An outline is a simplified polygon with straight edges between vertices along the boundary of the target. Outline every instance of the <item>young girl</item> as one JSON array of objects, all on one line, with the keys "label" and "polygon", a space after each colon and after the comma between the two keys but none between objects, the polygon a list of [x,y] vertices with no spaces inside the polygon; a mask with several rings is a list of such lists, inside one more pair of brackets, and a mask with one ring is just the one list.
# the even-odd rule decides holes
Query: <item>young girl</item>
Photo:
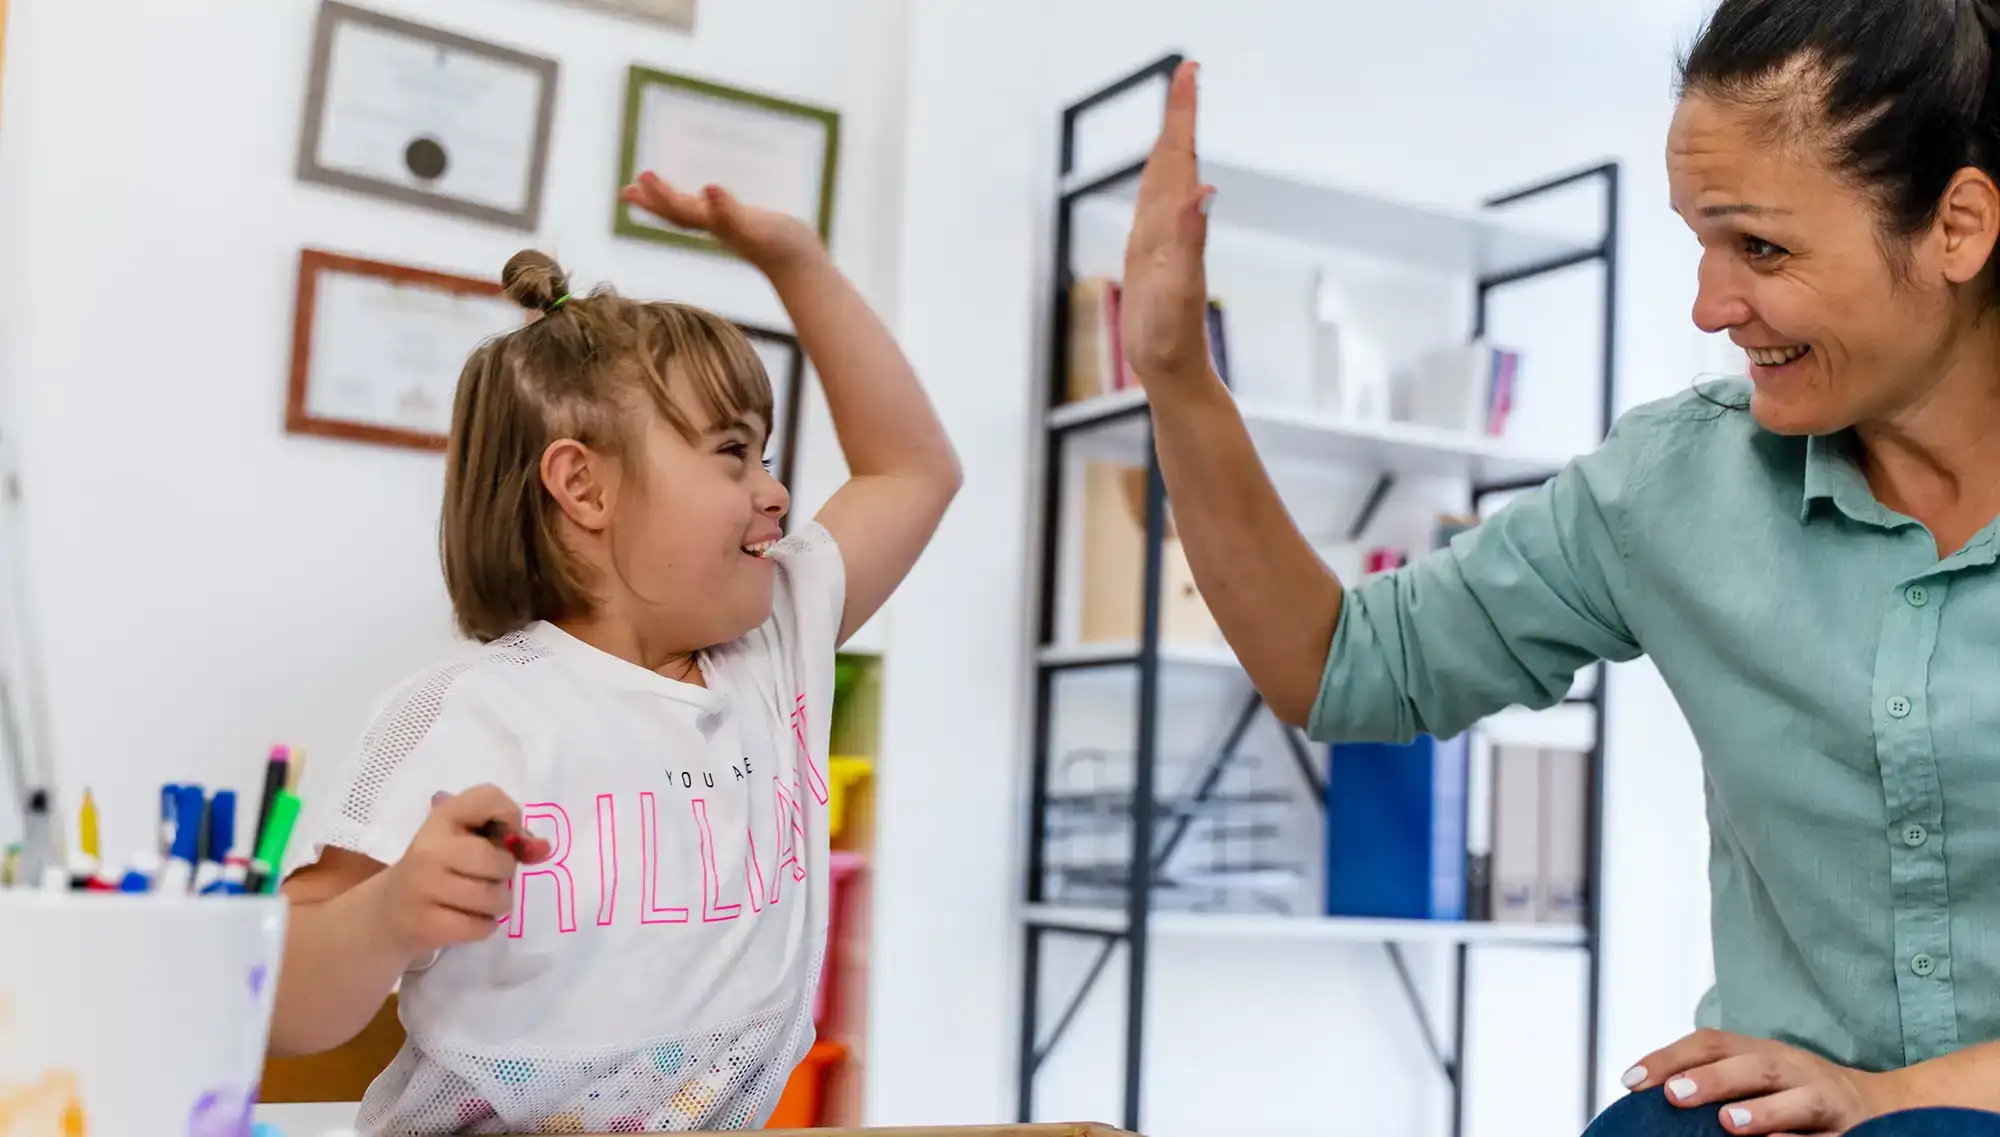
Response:
[{"label": "young girl", "polygon": [[761,1127],[814,1036],[811,1009],[828,927],[827,746],[835,648],[880,607],[925,546],[960,483],[956,457],[904,357],[804,223],[738,203],[724,190],[682,194],[648,173],[624,197],[679,226],[706,230],[770,278],[818,372],[852,476],[814,519],[783,533],[788,496],[763,463],[773,404],[768,378],[745,338],[727,321],[689,306],[572,293],[554,262],[534,251],[515,255],[502,276],[508,294],[541,316],[475,350],[462,372],[453,413],[442,519],[443,573],[461,630],[484,646],[412,677],[394,693],[300,833],[301,863],[284,887],[294,906],[272,1032],[274,1054],[317,1053],[353,1038],[399,981],[406,1045],[364,1099],[359,1126],[368,1134],[630,1132]]}]

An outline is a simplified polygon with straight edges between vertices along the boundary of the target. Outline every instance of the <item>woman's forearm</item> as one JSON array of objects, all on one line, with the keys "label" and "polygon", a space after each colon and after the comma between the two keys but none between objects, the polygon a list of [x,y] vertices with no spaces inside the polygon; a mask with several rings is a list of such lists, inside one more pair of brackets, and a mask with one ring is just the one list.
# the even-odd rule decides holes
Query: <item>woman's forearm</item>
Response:
[{"label": "woman's forearm", "polygon": [[1303,725],[1318,693],[1342,599],[1341,583],[1319,558],[1291,518],[1257,454],[1247,428],[1227,388],[1211,369],[1204,378],[1159,384],[1150,404],[1157,450],[1177,532],[1201,595],[1246,672],[1275,714],[1284,722]]},{"label": "woman's forearm", "polygon": [[822,249],[770,270],[770,278],[793,323],[802,347],[818,373],[838,439],[851,473],[856,476],[910,476],[956,489],[960,476],[959,463],[944,429],[909,362],[887,328]]},{"label": "woman's forearm", "polygon": [[1954,1107],[2000,1112],[2000,1042],[1989,1042],[1972,1046],[1910,1067],[1877,1075],[1880,1085],[1888,1091],[1884,1096],[1889,1111],[1929,1107]]},{"label": "woman's forearm", "polygon": [[290,911],[269,1042],[269,1052],[278,1058],[318,1053],[347,1043],[369,1023],[412,962],[411,954],[391,937],[377,909],[383,878],[379,875],[328,899],[295,904]]}]

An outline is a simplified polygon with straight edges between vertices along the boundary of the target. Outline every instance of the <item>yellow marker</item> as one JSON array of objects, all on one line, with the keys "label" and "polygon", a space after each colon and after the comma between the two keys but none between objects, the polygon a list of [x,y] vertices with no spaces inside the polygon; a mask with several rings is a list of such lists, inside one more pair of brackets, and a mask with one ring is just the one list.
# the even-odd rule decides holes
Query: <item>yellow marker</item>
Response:
[{"label": "yellow marker", "polygon": [[84,855],[101,862],[99,842],[99,822],[98,811],[91,793],[87,788],[83,795],[80,813],[81,841],[81,850]]}]

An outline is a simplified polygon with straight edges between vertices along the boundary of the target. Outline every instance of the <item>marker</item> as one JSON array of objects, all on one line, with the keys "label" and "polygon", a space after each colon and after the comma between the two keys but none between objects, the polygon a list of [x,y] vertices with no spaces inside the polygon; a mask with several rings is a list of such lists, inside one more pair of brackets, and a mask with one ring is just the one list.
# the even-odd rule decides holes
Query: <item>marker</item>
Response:
[{"label": "marker", "polygon": [[190,891],[196,872],[199,853],[204,800],[201,787],[197,785],[179,786],[175,808],[176,826],[169,857],[165,861],[158,883],[159,892],[171,895],[183,895]]},{"label": "marker", "polygon": [[80,809],[80,849],[83,854],[95,860],[101,857],[98,809],[91,792],[87,787],[84,792]]},{"label": "marker", "polygon": [[271,749],[268,759],[255,826],[249,835],[248,847],[252,855],[261,843],[269,822],[276,795],[286,787],[290,754],[289,747],[278,745]]},{"label": "marker", "polygon": [[163,860],[169,855],[174,841],[176,826],[176,811],[180,794],[180,786],[173,784],[167,784],[162,787],[161,794],[157,856]]},{"label": "marker", "polygon": [[240,856],[232,856],[223,867],[221,878],[214,887],[214,893],[226,895],[240,895],[244,893],[248,869],[248,862]]},{"label": "marker", "polygon": [[68,869],[68,888],[72,891],[87,891],[98,871],[99,866],[95,857],[84,853],[79,853],[71,857]]},{"label": "marker", "polygon": [[132,859],[130,866],[120,881],[118,890],[123,893],[146,893],[151,891],[153,880],[160,869],[160,859],[157,853],[150,849],[141,849]]},{"label": "marker", "polygon": [[204,844],[202,855],[205,863],[214,863],[219,870],[232,851],[236,829],[235,818],[237,795],[233,790],[218,790],[209,802]]},{"label": "marker", "polygon": [[18,843],[11,843],[6,846],[4,854],[0,854],[0,888],[11,888],[15,883],[21,859],[21,849]]},{"label": "marker", "polygon": [[273,800],[269,823],[265,828],[251,865],[246,882],[246,892],[252,894],[268,894],[275,891],[278,876],[282,868],[283,857],[300,810],[300,799],[288,790],[280,789]]},{"label": "marker", "polygon": [[47,865],[51,843],[49,839],[49,796],[47,790],[37,789],[31,793],[25,820],[26,826],[21,845],[22,855],[15,879],[25,887],[29,882],[42,880],[48,867],[61,868],[61,865]]}]

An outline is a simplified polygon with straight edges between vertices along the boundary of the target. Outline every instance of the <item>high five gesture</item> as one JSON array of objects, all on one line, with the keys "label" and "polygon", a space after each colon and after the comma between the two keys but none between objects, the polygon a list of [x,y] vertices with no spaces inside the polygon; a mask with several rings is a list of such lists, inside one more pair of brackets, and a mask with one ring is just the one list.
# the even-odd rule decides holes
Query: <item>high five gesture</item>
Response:
[{"label": "high five gesture", "polygon": [[1182,544],[1201,593],[1238,658],[1274,713],[1290,723],[1303,724],[1314,703],[1342,598],[1340,585],[1299,533],[1260,461],[1236,404],[1212,364],[1207,335],[1206,241],[1213,188],[1201,182],[1196,150],[1196,64],[1184,62],[1172,76],[1162,128],[1145,167],[1125,258],[1122,302],[1125,355],[1147,393],[1161,467]]},{"label": "high five gesture", "polygon": [[1207,225],[1206,212],[1214,191],[1200,182],[1195,145],[1197,64],[1181,63],[1171,80],[1164,123],[1142,175],[1133,227],[1127,244],[1122,290],[1123,336],[1127,358],[1142,383],[1150,390],[1162,383],[1185,383],[1199,379],[1211,365],[1206,336],[1207,291],[1204,258]]}]

